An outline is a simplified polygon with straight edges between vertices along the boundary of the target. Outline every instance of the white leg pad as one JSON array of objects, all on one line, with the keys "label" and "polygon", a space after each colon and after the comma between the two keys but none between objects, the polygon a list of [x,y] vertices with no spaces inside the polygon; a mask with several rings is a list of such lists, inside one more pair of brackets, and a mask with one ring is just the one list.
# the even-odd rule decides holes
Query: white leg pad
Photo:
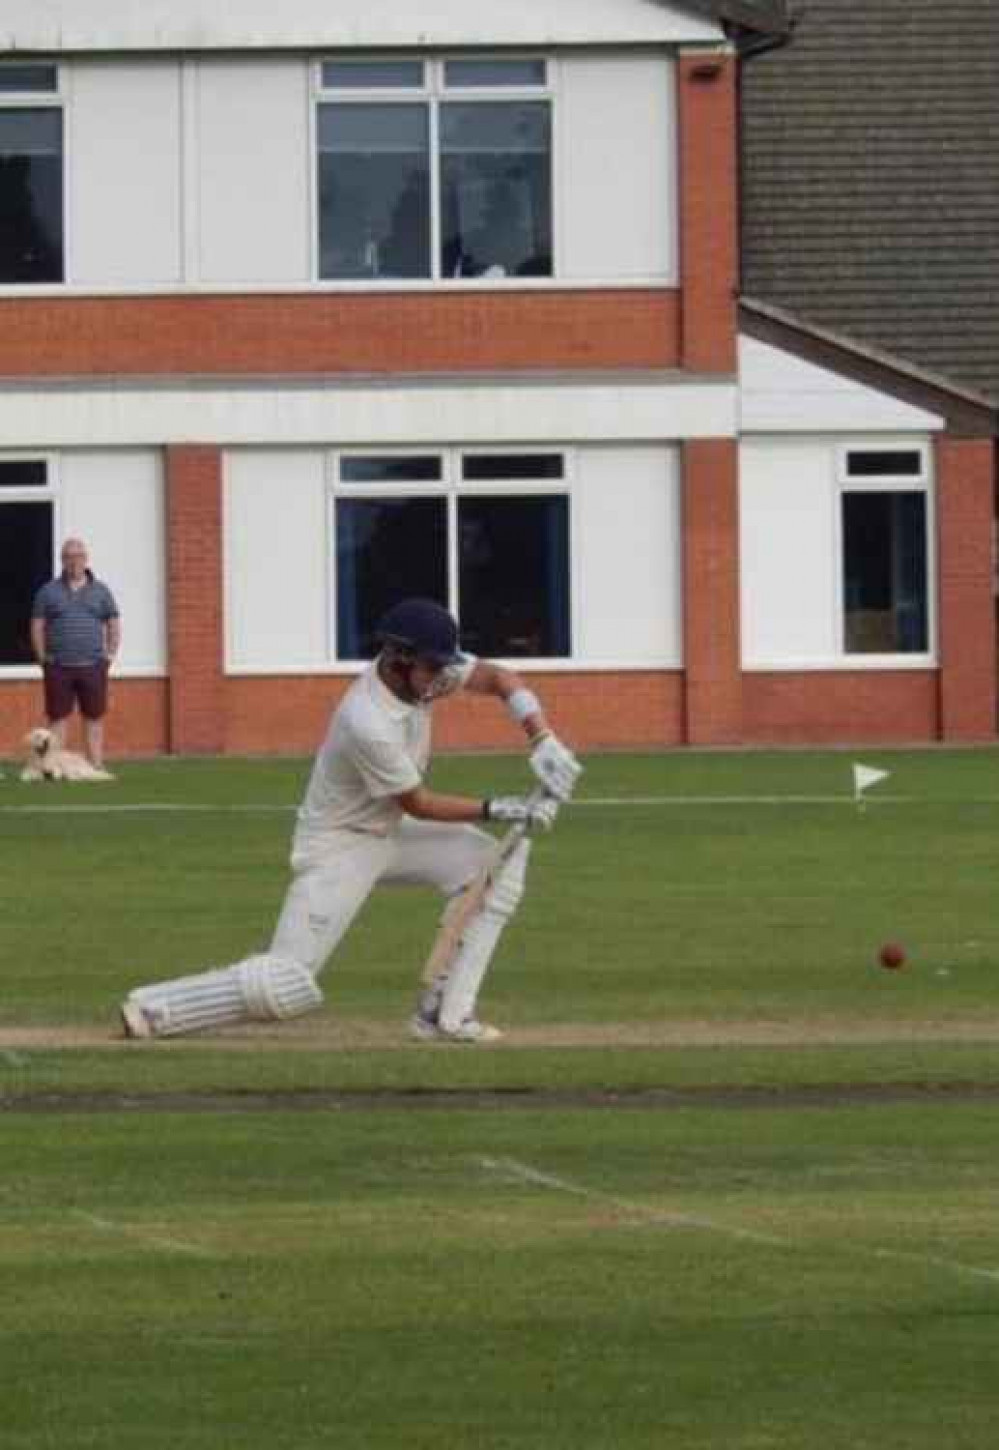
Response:
[{"label": "white leg pad", "polygon": [[466,1020],[474,1017],[476,1002],[489,966],[503,931],[518,907],[524,894],[531,842],[525,838],[514,850],[487,891],[481,909],[469,922],[443,988],[439,1019],[440,1025],[446,1032],[455,1032]]},{"label": "white leg pad", "polygon": [[137,989],[129,995],[128,1004],[139,1007],[153,1036],[177,1035],[246,1021],[284,1020],[321,1006],[323,996],[310,972],[298,963],[273,956],[255,956],[235,965]]},{"label": "white leg pad", "polygon": [[247,959],[236,967],[247,1011],[253,1020],[286,1020],[313,1010],[322,1004],[323,996],[311,972],[297,962],[271,955],[263,955]]}]

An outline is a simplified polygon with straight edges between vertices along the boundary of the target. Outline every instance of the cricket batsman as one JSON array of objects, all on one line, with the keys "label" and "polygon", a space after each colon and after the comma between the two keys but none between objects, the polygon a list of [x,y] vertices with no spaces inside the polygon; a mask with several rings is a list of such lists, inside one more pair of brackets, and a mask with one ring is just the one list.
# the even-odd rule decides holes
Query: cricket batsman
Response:
[{"label": "cricket batsman", "polygon": [[[496,868],[439,975],[422,990],[410,1026],[418,1039],[481,1044],[502,1034],[476,1018],[477,997],[501,935],[522,900],[533,831],[551,829],[560,803],[569,799],[582,768],[574,755],[550,730],[540,701],[514,671],[460,651],[457,624],[447,610],[432,601],[413,597],[391,608],[379,624],[379,656],[353,683],[332,716],[297,817],[291,852],[292,877],[268,952],[227,967],[133,989],[120,1008],[126,1035],[139,1038],[175,1035],[246,1021],[288,1019],[318,1007],[323,999],[316,979],[376,885],[429,885],[448,900],[445,919],[496,861],[496,840],[475,823],[494,822],[516,826],[515,843]],[[430,759],[432,703],[463,688],[499,700],[528,739],[530,767],[541,786],[528,796],[500,796],[482,800],[432,791],[423,783]]]}]

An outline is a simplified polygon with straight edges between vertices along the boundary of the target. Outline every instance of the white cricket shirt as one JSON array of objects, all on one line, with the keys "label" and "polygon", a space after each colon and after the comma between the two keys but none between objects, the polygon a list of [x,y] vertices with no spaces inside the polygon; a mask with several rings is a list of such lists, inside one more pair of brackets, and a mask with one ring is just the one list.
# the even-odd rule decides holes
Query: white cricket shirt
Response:
[{"label": "white cricket shirt", "polygon": [[[409,704],[397,698],[379,678],[376,661],[354,682],[333,714],[324,742],[318,751],[306,793],[298,812],[293,844],[293,856],[309,855],[330,842],[331,833],[348,830],[387,836],[396,828],[403,814],[394,797],[418,787],[429,764],[431,743],[431,704]],[[444,694],[464,687],[477,662],[475,656],[463,655]]]}]

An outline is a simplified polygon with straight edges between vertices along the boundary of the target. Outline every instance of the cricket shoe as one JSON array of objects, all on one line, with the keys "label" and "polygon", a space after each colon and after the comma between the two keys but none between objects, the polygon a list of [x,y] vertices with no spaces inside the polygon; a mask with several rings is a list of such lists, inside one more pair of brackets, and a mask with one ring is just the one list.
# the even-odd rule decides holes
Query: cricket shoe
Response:
[{"label": "cricket shoe", "polygon": [[476,1044],[491,1043],[499,1040],[504,1036],[500,1029],[472,1018],[464,1019],[456,1028],[448,1029],[438,1022],[423,1015],[419,1011],[410,1019],[410,1034],[415,1040]]},{"label": "cricket shoe", "polygon": [[120,1006],[120,1017],[125,1037],[131,1039],[151,1039],[155,1034],[154,1025],[145,1011],[133,998],[129,997]]}]

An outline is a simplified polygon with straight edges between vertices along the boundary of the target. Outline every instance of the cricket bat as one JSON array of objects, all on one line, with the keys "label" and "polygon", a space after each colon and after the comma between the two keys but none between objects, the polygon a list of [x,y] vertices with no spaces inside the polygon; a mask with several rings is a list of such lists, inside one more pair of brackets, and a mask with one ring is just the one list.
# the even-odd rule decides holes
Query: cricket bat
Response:
[{"label": "cricket bat", "polygon": [[[527,822],[516,822],[498,839],[484,868],[465,890],[453,898],[446,909],[440,926],[421,974],[423,984],[429,986],[449,967],[468,924],[481,908],[488,889],[527,831]],[[538,804],[546,793],[544,786],[537,786],[528,797],[528,804]]]}]

